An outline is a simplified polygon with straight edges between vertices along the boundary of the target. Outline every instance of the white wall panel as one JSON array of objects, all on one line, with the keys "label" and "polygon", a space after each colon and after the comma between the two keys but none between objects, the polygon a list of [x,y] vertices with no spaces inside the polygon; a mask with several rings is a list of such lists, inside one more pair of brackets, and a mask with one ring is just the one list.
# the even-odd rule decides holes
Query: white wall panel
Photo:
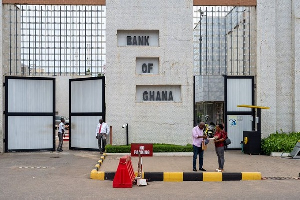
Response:
[{"label": "white wall panel", "polygon": [[251,108],[239,107],[236,106],[238,105],[252,105],[252,79],[230,79],[230,77],[228,77],[227,82],[227,111],[251,111]]},{"label": "white wall panel", "polygon": [[98,141],[96,138],[96,129],[97,125],[99,122],[99,118],[101,118],[101,116],[72,116],[71,133],[71,147],[80,148],[93,148],[98,149]]},{"label": "white wall panel", "polygon": [[76,81],[72,81],[71,84],[71,112],[102,112],[102,86],[103,82],[102,78],[97,80],[92,80]]},{"label": "white wall panel", "polygon": [[9,116],[8,119],[8,150],[21,149],[42,149],[53,148],[53,116]]},{"label": "white wall panel", "polygon": [[8,79],[9,90],[8,93],[8,112],[53,112],[53,80],[39,80],[17,79]]},{"label": "white wall panel", "polygon": [[[253,116],[249,115],[228,115],[227,118],[227,129],[228,137],[230,138],[232,143],[227,147],[230,148],[241,148],[241,146],[240,142],[243,141],[243,131],[252,131],[252,122]],[[235,125],[231,124],[231,120],[233,120],[235,119],[236,121]]]}]

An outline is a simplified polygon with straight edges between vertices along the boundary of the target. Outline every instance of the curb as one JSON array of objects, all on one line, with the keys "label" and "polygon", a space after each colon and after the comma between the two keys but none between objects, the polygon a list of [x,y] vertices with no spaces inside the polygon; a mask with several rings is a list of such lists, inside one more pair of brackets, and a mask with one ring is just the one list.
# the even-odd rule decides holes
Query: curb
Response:
[{"label": "curb", "polygon": [[[252,180],[262,180],[261,172],[243,172],[239,173],[219,172],[142,172],[142,178],[147,180],[148,182],[153,181],[177,182],[188,181],[195,181],[214,182],[229,181]],[[109,172],[99,171],[102,164],[107,155],[105,152],[100,158],[92,171],[91,170],[90,177],[91,179],[102,180],[109,180],[113,181],[116,172]],[[137,172],[135,172],[135,176],[137,176]]]},{"label": "curb", "polygon": [[[142,177],[142,178],[147,179],[148,182],[153,181],[177,182],[188,181],[196,181],[213,182],[230,181],[253,180],[262,180],[261,173],[259,172],[243,172],[239,173],[215,172],[143,172]],[[91,171],[91,179],[105,180],[109,180],[113,181],[116,172],[110,172],[96,171],[95,169]],[[137,174],[137,172],[134,173]]]},{"label": "curb", "polygon": [[290,153],[278,152],[271,152],[270,156],[275,157],[290,157],[291,156]]},{"label": "curb", "polygon": [[103,177],[104,179],[104,174],[106,173],[99,171],[99,170],[104,161],[104,160],[106,157],[107,156],[106,153],[103,153],[99,160],[98,160],[97,164],[95,164],[94,168],[91,172],[90,174],[90,178],[93,179],[104,180]]}]

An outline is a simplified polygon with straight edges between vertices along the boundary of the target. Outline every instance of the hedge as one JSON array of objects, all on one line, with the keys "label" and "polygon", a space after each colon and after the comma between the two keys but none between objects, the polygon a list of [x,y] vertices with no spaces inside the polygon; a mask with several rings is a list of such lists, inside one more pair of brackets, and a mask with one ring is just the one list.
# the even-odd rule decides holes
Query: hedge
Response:
[{"label": "hedge", "polygon": [[300,139],[300,132],[283,133],[285,132],[280,133],[276,132],[276,133],[271,134],[266,138],[262,139],[261,145],[261,149],[263,154],[270,155],[272,151],[273,152],[282,152],[289,153],[292,151],[296,144]]},{"label": "hedge", "polygon": [[[185,146],[170,144],[159,144],[155,143],[154,145],[153,143],[153,152],[191,152],[193,151],[193,147],[190,143]],[[105,148],[107,153],[130,153],[131,147],[130,145],[106,145],[106,147]]]}]

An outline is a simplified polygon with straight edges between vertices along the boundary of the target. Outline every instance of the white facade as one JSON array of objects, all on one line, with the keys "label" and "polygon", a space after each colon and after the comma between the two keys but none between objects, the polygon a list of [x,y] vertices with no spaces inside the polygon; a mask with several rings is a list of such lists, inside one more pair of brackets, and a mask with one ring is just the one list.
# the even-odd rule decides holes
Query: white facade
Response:
[{"label": "white facade", "polygon": [[262,110],[262,134],[266,136],[277,131],[281,132],[300,131],[300,126],[298,122],[300,118],[299,111],[300,113],[300,86],[299,82],[300,74],[299,68],[300,64],[300,40],[299,42],[300,34],[300,1],[281,1],[277,0],[269,1],[257,0],[257,61],[256,84],[256,99],[257,105],[264,106],[269,106],[270,110]]},{"label": "white facade", "polygon": [[[141,142],[186,144],[191,142],[191,130],[193,126],[193,22],[193,0],[184,1],[172,0],[154,0],[150,3],[146,0],[129,0],[125,1],[119,0],[106,0],[107,14],[107,58],[106,81],[106,122],[113,127],[113,144],[126,144],[126,133],[122,126],[125,122],[129,124],[129,143]],[[257,14],[255,18],[257,26],[256,45],[255,101],[257,106],[270,106],[270,110],[262,110],[262,133],[264,137],[277,131],[300,131],[300,124],[296,123],[300,120],[300,40],[300,1],[257,0]],[[158,46],[118,46],[118,31],[141,31],[158,32]],[[173,93],[180,96],[180,101],[159,101],[137,102],[137,90],[146,86],[160,88],[175,87],[177,92]],[[147,58],[158,60],[158,67],[156,73],[142,74],[138,72],[137,60]],[[4,74],[5,57],[9,55],[3,51],[3,38],[9,33],[3,29],[3,7],[1,1],[0,36],[0,43],[2,50],[0,57],[1,68],[0,73]],[[56,105],[62,108],[62,115],[68,114],[68,106],[62,101],[57,101]],[[0,141],[4,139],[4,118],[0,117]],[[2,88],[0,92],[0,113],[4,112],[4,93]],[[56,95],[63,94],[68,94],[67,87],[58,89]],[[68,85],[67,77],[57,81]],[[0,152],[4,151],[4,143],[0,142]],[[64,100],[69,101],[66,95]],[[0,79],[3,83],[3,75]]]},{"label": "white facade", "polygon": [[[3,117],[0,117],[0,153],[3,153],[4,151],[4,142],[3,144],[4,134],[4,115],[1,116]],[[4,90],[3,86],[0,90],[0,113],[3,113],[4,109]],[[0,83],[3,83],[3,75],[2,77],[3,71],[3,52],[0,52],[0,75],[1,73],[0,79]],[[0,45],[1,49],[3,49],[2,47],[3,43],[2,40],[3,35],[3,31],[1,31],[0,32]],[[2,0],[0,0],[0,15],[3,16],[3,9]],[[0,17],[0,29],[2,30],[2,26],[3,22],[2,17]]]}]

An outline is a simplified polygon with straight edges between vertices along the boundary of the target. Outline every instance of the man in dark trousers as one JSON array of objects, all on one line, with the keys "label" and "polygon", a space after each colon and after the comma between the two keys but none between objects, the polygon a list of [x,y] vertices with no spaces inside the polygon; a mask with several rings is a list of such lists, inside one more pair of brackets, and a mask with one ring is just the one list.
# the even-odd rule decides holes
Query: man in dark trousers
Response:
[{"label": "man in dark trousers", "polygon": [[61,123],[60,121],[58,132],[59,144],[57,150],[58,151],[60,152],[63,151],[62,148],[63,140],[63,136],[65,132],[65,127],[64,122],[65,122],[64,118],[61,118]]},{"label": "man in dark trousers", "polygon": [[99,122],[96,129],[96,137],[98,140],[98,145],[100,152],[101,155],[104,151],[105,153],[106,138],[110,132],[110,131],[109,127],[107,123],[103,122],[103,121],[102,117],[100,120],[99,118]]},{"label": "man in dark trousers", "polygon": [[204,134],[204,130],[205,124],[204,122],[200,122],[199,125],[194,127],[192,131],[193,145],[193,171],[197,171],[196,166],[196,161],[198,153],[199,155],[199,170],[202,171],[206,171],[203,167],[203,155],[204,151],[202,149],[202,141],[208,137]]}]

